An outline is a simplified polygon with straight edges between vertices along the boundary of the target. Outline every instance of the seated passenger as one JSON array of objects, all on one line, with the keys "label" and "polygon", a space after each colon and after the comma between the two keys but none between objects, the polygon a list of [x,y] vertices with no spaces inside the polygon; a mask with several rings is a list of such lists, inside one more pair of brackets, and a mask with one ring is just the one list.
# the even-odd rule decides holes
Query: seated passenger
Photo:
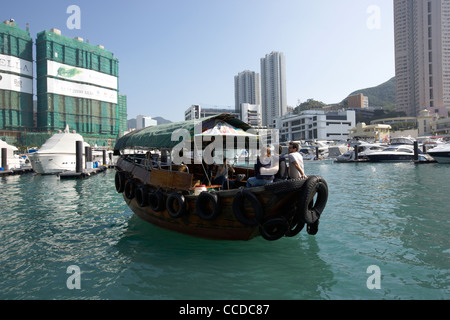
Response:
[{"label": "seated passenger", "polygon": [[257,162],[254,167],[255,177],[252,177],[247,180],[247,187],[251,187],[260,186],[267,184],[272,183],[274,178],[274,174],[263,174],[259,171],[263,168],[268,169],[272,167],[271,164],[272,163],[270,147],[266,147],[261,150],[262,154],[260,155],[262,156],[257,158]]},{"label": "seated passenger", "polygon": [[233,174],[235,172],[234,168],[230,165],[224,159],[224,163],[218,166],[217,174],[216,175],[213,182],[214,185],[221,185],[223,190],[227,190],[233,188],[234,184],[234,182],[228,179],[228,175],[230,170]]}]

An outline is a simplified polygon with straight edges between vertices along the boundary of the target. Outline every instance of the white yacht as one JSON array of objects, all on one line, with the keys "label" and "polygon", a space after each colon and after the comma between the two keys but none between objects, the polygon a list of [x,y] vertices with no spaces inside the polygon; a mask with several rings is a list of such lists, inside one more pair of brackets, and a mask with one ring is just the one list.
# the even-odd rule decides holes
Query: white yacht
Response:
[{"label": "white yacht", "polygon": [[[7,158],[6,156],[7,163],[6,161],[9,170],[16,169],[20,169],[22,165],[23,161],[16,153],[18,150],[16,147],[8,144],[4,141],[0,139],[0,168],[2,165],[2,156],[1,149],[6,149],[7,151]],[[5,170],[5,168],[2,169]]]},{"label": "white yacht", "polygon": [[441,144],[434,148],[428,151],[428,153],[431,157],[439,163],[450,163],[450,143],[444,143],[446,144]]},{"label": "white yacht", "polygon": [[[83,141],[83,152],[85,147],[90,145],[86,143],[81,135],[74,132],[73,133],[69,132],[69,128],[67,125],[63,132],[55,134],[45,142],[40,149],[29,156],[33,170],[39,174],[55,174],[67,171],[76,171],[76,141]],[[84,162],[84,156],[83,158],[83,164]]]},{"label": "white yacht", "polygon": [[[411,138],[407,137],[401,137],[399,138],[393,138],[391,141],[391,145],[385,149],[381,151],[368,154],[367,156],[371,162],[404,162],[413,161],[415,157],[414,148],[414,144],[415,140]],[[418,160],[426,162],[427,161],[432,161],[431,157],[425,154],[418,148]]]},{"label": "white yacht", "polygon": [[[383,150],[387,147],[386,145],[369,143],[365,142],[360,142],[354,145],[353,150],[349,150],[349,151],[341,155],[336,158],[336,162],[343,163],[345,162],[364,161],[368,160],[368,155],[375,152],[379,152]],[[357,150],[357,160],[356,157],[356,152]]]}]

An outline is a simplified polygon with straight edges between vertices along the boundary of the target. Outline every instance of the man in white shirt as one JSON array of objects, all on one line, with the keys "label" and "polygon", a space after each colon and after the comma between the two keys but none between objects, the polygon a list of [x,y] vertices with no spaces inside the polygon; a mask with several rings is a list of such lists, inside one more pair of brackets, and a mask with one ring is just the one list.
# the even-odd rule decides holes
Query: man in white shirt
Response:
[{"label": "man in white shirt", "polygon": [[303,159],[302,155],[298,152],[299,150],[299,144],[295,142],[290,142],[288,152],[289,150],[289,175],[290,179],[295,179],[299,178],[306,179],[307,177],[304,172],[304,166]]}]

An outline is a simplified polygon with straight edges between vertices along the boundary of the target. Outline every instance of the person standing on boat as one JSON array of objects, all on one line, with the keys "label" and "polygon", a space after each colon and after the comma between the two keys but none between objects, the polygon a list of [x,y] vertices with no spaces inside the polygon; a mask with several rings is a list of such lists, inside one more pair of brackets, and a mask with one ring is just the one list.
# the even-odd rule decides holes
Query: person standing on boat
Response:
[{"label": "person standing on boat", "polygon": [[288,152],[289,150],[289,175],[290,179],[295,179],[299,178],[306,179],[307,177],[304,171],[304,166],[303,159],[302,155],[298,152],[300,148],[298,143],[294,142],[290,142]]},{"label": "person standing on boat", "polygon": [[266,147],[261,150],[262,156],[257,158],[257,162],[254,167],[255,177],[248,178],[246,187],[251,187],[262,186],[266,184],[272,183],[274,179],[274,175],[265,175],[260,172],[261,168],[271,168],[271,152],[270,147]]}]

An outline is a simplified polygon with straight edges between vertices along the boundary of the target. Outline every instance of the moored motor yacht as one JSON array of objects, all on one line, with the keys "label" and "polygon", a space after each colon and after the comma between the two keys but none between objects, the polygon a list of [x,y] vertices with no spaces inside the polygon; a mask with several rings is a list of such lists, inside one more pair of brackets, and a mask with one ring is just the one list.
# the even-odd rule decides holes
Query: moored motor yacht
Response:
[{"label": "moored motor yacht", "polygon": [[[4,141],[0,139],[0,167],[2,167],[2,160],[3,162],[2,156],[1,149],[6,149],[6,161],[7,167],[9,170],[13,169],[17,169],[21,168],[22,162],[20,158],[16,153],[19,150],[14,146],[10,145]],[[2,169],[5,170],[5,168]]]},{"label": "moored motor yacht", "polygon": [[69,132],[69,128],[67,125],[63,132],[55,134],[46,141],[39,150],[33,153],[29,156],[33,170],[39,174],[55,174],[67,171],[75,171],[76,167],[76,141],[83,141],[83,147],[89,147],[89,144],[86,143],[81,135],[74,132]]},{"label": "moored motor yacht", "polygon": [[439,145],[438,146],[428,151],[428,154],[439,163],[450,163],[450,143],[447,143]]},{"label": "moored motor yacht", "polygon": [[367,161],[368,159],[367,155],[375,152],[379,152],[385,149],[387,146],[379,144],[374,144],[363,142],[354,145],[353,150],[349,150],[349,151],[337,157],[335,162],[344,163],[344,162]]}]

